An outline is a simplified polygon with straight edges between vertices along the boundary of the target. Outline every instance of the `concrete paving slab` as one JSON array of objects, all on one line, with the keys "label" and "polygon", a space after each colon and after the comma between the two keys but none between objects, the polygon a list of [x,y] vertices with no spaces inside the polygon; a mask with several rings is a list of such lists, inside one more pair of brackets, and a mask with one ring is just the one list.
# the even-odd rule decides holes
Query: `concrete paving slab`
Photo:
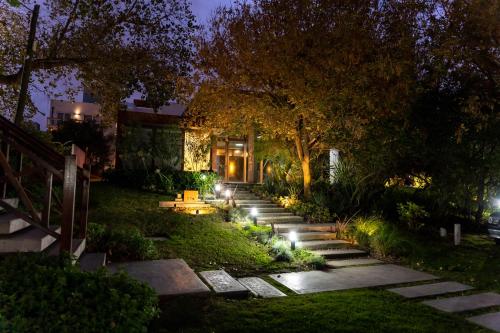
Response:
[{"label": "concrete paving slab", "polygon": [[482,326],[491,330],[495,332],[500,332],[500,312],[496,312],[494,313],[490,313],[476,316],[468,318],[467,320],[476,324]]},{"label": "concrete paving slab", "polygon": [[342,267],[359,266],[363,265],[382,264],[383,262],[377,259],[371,258],[358,258],[360,259],[355,259],[335,260],[331,260],[326,262],[326,265],[330,267],[338,268]]},{"label": "concrete paving slab", "polygon": [[438,277],[397,265],[387,264],[389,265],[381,265],[357,267],[351,267],[321,271],[298,272],[294,273],[276,274],[270,275],[273,279],[299,294],[303,294],[328,291],[354,289],[403,283],[432,280]]},{"label": "concrete paving slab", "polygon": [[216,270],[212,271],[204,271],[199,273],[205,282],[218,294],[226,296],[233,296],[244,295],[248,294],[249,290],[226,272],[223,270]]},{"label": "concrete paving slab", "polygon": [[458,292],[473,289],[473,287],[456,282],[439,282],[441,283],[428,284],[406,287],[388,289],[388,291],[396,293],[406,298],[414,298],[430,296],[440,295],[448,293]]},{"label": "concrete paving slab", "polygon": [[488,292],[489,293],[484,293],[466,296],[460,296],[456,297],[433,300],[424,301],[422,303],[430,306],[439,310],[446,312],[458,312],[469,311],[489,307],[496,306],[500,306],[500,295],[496,293]]},{"label": "concrete paving slab", "polygon": [[135,262],[120,263],[109,265],[108,268],[111,272],[116,272],[122,269],[132,277],[147,284],[155,290],[160,297],[168,296],[209,294],[210,290],[187,264],[183,259],[169,259],[167,260],[139,261]]},{"label": "concrete paving slab", "polygon": [[314,254],[322,256],[326,258],[332,259],[336,259],[350,257],[358,257],[363,256],[368,254],[364,251],[357,249],[327,249],[325,250],[311,250]]},{"label": "concrete paving slab", "polygon": [[240,283],[250,290],[251,293],[258,297],[266,298],[281,297],[288,296],[282,292],[278,289],[262,279],[257,277],[247,277],[238,279]]}]

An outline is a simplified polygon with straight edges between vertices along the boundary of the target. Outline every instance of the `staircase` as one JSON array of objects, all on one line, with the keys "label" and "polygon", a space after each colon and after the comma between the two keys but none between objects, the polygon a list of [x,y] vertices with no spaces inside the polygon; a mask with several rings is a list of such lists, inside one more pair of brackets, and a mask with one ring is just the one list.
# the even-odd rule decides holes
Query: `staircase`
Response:
[{"label": "staircase", "polygon": [[[46,252],[52,255],[56,255],[63,251],[69,252],[78,257],[83,253],[85,246],[90,179],[90,167],[86,164],[85,153],[74,145],[70,154],[63,156],[41,141],[0,115],[0,254],[22,252]],[[62,198],[58,197],[56,187],[61,187]]]},{"label": "staircase", "polygon": [[230,190],[232,194],[232,198],[231,203],[249,212],[255,207],[258,213],[257,218],[257,223],[261,225],[268,225],[272,226],[274,233],[288,239],[291,232],[295,232],[297,238],[296,247],[306,249],[325,258],[329,267],[338,267],[338,259],[342,259],[363,258],[360,263],[366,262],[367,253],[354,247],[350,242],[336,238],[336,229],[335,224],[310,224],[306,222],[302,216],[297,216],[270,200],[262,199],[251,191],[250,185],[244,184],[226,183],[223,190]]}]

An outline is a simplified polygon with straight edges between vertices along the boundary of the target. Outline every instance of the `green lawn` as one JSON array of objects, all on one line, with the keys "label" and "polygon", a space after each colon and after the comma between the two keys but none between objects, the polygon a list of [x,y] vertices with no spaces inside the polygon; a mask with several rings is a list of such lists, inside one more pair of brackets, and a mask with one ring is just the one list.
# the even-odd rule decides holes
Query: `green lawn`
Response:
[{"label": "green lawn", "polygon": [[[288,290],[289,297],[267,300],[256,299],[238,300],[226,300],[213,296],[205,298],[182,298],[170,300],[163,304],[161,316],[151,327],[151,332],[448,332],[488,332],[466,322],[463,315],[447,315],[413,301],[407,301],[382,289],[368,289],[304,295],[294,295]],[[92,188],[92,202],[89,221],[111,225],[130,224],[139,227],[146,235],[167,237],[168,241],[156,242],[162,258],[182,258],[196,270],[224,268],[234,276],[259,275],[266,278],[266,273],[298,269],[289,264],[277,263],[268,255],[268,248],[249,239],[241,229],[235,225],[223,222],[220,216],[192,216],[172,213],[158,208],[158,201],[168,199],[159,195],[115,188],[104,184],[95,184]],[[403,260],[409,265],[448,278],[472,284],[480,289],[500,291],[500,249],[487,239],[477,236],[467,236],[463,246],[457,248],[439,241],[422,241],[420,254]]]}]

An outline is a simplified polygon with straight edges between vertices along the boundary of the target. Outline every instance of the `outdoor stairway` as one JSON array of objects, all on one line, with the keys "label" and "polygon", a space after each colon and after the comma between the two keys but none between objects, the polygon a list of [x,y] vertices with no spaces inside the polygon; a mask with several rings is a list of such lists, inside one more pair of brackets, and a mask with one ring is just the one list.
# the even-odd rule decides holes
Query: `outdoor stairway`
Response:
[{"label": "outdoor stairway", "polygon": [[327,266],[331,268],[350,266],[376,264],[381,262],[371,258],[367,258],[368,254],[364,251],[354,248],[350,242],[343,240],[337,239],[335,224],[331,223],[323,224],[309,224],[305,222],[303,217],[295,215],[272,201],[260,198],[256,194],[252,193],[248,187],[242,184],[225,184],[224,190],[230,190],[233,196],[236,206],[241,208],[249,212],[254,208],[258,210],[257,223],[259,224],[272,226],[275,233],[283,238],[288,239],[292,231],[296,233],[297,240],[296,247],[305,249],[322,256],[327,260]]}]

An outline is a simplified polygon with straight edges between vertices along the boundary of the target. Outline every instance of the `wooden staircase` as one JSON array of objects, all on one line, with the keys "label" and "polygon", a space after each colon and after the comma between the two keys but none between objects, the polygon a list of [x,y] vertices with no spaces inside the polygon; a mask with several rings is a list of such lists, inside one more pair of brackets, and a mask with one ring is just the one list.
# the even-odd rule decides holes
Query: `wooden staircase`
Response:
[{"label": "wooden staircase", "polygon": [[51,147],[0,115],[0,253],[31,252],[47,252],[54,255],[64,251],[79,257],[85,248],[90,180],[90,167],[87,163],[85,152],[73,145],[71,152],[65,156],[57,152]]}]

